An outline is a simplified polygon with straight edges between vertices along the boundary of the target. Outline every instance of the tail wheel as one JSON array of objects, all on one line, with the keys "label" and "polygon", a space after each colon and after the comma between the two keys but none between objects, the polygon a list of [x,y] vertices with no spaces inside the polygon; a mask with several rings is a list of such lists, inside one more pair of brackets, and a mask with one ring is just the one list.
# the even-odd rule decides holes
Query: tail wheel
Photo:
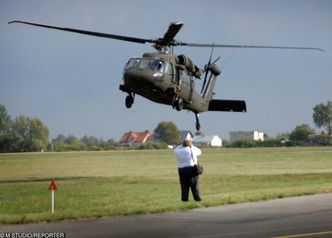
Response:
[{"label": "tail wheel", "polygon": [[195,113],[196,123],[195,122],[196,130],[199,131],[200,131],[201,126],[199,120],[199,114],[197,113]]},{"label": "tail wheel", "polygon": [[196,122],[195,127],[196,125],[196,130],[199,131],[200,131],[200,129],[201,127],[199,122]]}]

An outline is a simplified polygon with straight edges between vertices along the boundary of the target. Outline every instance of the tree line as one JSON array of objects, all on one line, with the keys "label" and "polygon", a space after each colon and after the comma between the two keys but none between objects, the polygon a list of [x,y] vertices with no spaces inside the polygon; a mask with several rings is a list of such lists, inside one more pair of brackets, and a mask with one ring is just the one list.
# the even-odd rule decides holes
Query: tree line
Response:
[{"label": "tree line", "polygon": [[46,150],[48,146],[49,142],[49,130],[43,123],[40,119],[36,118],[32,118],[25,116],[18,116],[13,121],[8,114],[5,106],[0,104],[0,152],[16,152],[39,151]]},{"label": "tree line", "polygon": [[56,137],[57,138],[52,139],[52,143],[49,146],[49,150],[54,151],[81,151],[85,150],[90,151],[105,150],[109,150],[117,148],[119,146],[117,142],[116,141],[112,139],[108,140],[100,139],[94,136],[89,136],[85,135],[85,136],[79,139],[72,135],[66,136],[62,134],[61,134]]},{"label": "tree line", "polygon": [[290,133],[285,133],[278,135],[275,137],[270,137],[267,135],[263,136],[265,137],[264,141],[260,141],[248,140],[236,141],[231,143],[223,141],[223,146],[233,148],[240,148],[263,147],[277,147],[284,146],[288,147],[297,146],[332,146],[332,136],[327,134],[324,132],[317,134],[314,129],[307,124],[300,124],[293,129]]},{"label": "tree line", "polygon": [[[119,147],[118,143],[112,139],[109,140],[99,139],[93,136],[85,136],[79,139],[72,135],[66,136],[61,134],[50,141],[49,139],[50,135],[49,130],[40,119],[21,115],[12,120],[8,113],[5,106],[0,104],[0,152],[21,152],[44,151],[103,150],[115,149]],[[274,138],[268,138],[264,142],[246,141],[241,141],[230,143],[225,141],[224,146],[229,147],[256,147],[265,146],[272,147],[276,146],[327,145],[332,145],[332,102],[316,104],[313,110],[313,120],[317,127],[325,129],[318,135],[313,128],[306,124],[299,124],[292,132],[279,135]],[[165,148],[169,145],[178,144],[180,139],[180,133],[174,122],[160,122],[154,131],[154,142],[150,142],[139,147],[142,149],[156,149]]]}]

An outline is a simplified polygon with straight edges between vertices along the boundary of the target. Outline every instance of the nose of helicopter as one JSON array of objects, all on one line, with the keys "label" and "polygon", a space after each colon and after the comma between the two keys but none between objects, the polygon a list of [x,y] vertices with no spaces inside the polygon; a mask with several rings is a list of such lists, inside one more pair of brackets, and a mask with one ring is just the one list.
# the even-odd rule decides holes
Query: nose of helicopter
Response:
[{"label": "nose of helicopter", "polygon": [[124,72],[123,77],[125,85],[129,86],[130,87],[135,87],[135,86],[152,88],[157,86],[158,88],[159,86],[163,76],[163,74],[159,72],[148,71],[140,70],[128,70]]}]

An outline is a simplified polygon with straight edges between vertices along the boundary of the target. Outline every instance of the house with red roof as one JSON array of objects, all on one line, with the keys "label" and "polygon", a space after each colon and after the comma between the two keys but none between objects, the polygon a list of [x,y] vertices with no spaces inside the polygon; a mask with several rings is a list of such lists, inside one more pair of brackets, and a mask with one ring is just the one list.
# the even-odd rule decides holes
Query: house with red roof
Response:
[{"label": "house with red roof", "polygon": [[119,142],[120,145],[130,147],[134,147],[147,142],[152,141],[152,133],[147,130],[143,132],[135,132],[131,131],[124,133]]}]

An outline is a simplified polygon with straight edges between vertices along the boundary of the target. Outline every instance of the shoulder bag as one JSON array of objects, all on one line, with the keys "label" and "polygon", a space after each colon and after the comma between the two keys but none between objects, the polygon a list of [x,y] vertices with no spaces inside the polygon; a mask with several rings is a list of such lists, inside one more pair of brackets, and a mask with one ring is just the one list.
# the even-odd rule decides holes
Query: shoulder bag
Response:
[{"label": "shoulder bag", "polygon": [[[204,169],[202,165],[200,165],[197,161],[197,164],[194,164],[193,168],[193,172],[194,176],[199,176],[197,175],[203,174]],[[191,153],[191,157],[193,161],[194,162],[195,162],[193,156],[193,154],[191,148],[190,149]]]}]

